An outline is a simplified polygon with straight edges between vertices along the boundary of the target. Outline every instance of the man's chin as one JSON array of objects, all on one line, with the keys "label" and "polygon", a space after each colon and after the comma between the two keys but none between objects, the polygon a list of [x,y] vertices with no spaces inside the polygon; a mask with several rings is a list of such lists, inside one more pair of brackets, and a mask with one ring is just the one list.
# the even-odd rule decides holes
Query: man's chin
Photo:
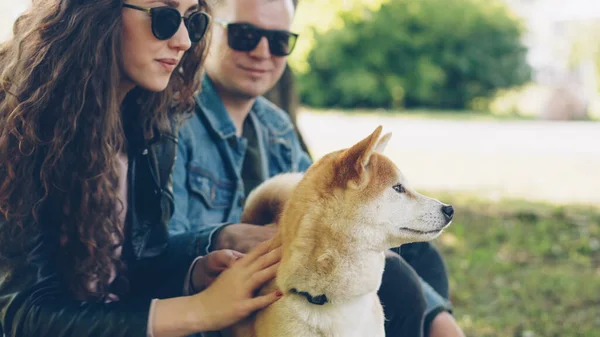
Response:
[{"label": "man's chin", "polygon": [[271,87],[267,85],[260,83],[254,82],[256,83],[249,83],[243,86],[237,88],[238,94],[241,96],[251,99],[264,95],[270,90],[272,86]]}]

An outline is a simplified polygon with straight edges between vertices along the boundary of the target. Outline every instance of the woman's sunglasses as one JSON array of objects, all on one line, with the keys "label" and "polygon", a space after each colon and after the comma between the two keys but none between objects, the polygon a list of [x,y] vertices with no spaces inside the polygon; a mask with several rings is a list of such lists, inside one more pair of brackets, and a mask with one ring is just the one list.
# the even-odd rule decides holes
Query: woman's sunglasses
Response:
[{"label": "woman's sunglasses", "polygon": [[208,28],[210,20],[210,16],[206,12],[200,11],[193,12],[192,14],[187,17],[182,17],[176,8],[164,6],[162,7],[148,8],[141,7],[129,4],[123,4],[123,6],[129,8],[147,12],[151,18],[152,31],[155,37],[160,40],[166,40],[174,36],[179,29],[182,20],[189,33],[189,37],[192,43],[197,43],[201,41],[205,34]]},{"label": "woman's sunglasses", "polygon": [[274,56],[287,56],[293,51],[298,37],[298,34],[283,30],[269,30],[260,28],[248,23],[230,23],[220,20],[215,20],[215,22],[227,28],[228,36],[228,46],[234,50],[247,52],[255,49],[264,35],[268,39],[270,52]]}]

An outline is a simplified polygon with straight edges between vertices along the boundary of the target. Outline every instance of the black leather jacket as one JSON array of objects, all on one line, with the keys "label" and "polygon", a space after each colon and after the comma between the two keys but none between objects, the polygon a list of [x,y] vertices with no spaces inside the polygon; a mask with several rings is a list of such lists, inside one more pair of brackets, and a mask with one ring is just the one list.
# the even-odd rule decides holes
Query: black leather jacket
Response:
[{"label": "black leather jacket", "polygon": [[[49,240],[52,234],[38,232],[28,237],[26,247],[5,239],[0,248],[0,335],[14,337],[45,336],[56,337],[79,336],[105,336],[109,337],[126,336],[145,337],[151,299],[182,296],[184,279],[190,264],[199,252],[198,236],[192,233],[169,238],[168,225],[174,208],[171,181],[171,177],[177,145],[176,131],[161,132],[154,140],[141,142],[130,148],[129,175],[128,231],[123,253],[128,265],[129,293],[119,301],[106,304],[77,301],[72,298],[58,278],[55,267],[48,257],[55,253]],[[0,217],[0,229],[4,237],[7,230],[6,221]],[[41,228],[35,223],[31,223],[29,228]]]}]

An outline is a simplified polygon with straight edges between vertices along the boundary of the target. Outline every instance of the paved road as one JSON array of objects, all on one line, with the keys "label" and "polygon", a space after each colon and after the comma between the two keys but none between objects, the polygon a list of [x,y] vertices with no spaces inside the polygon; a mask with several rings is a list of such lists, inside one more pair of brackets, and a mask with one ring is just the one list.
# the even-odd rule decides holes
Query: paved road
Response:
[{"label": "paved road", "polygon": [[384,126],[384,132],[393,132],[393,137],[385,153],[391,156],[416,188],[431,190],[474,191],[495,199],[502,196],[566,203],[588,203],[600,205],[600,123],[586,122],[500,121],[470,121],[361,116],[353,116],[337,114],[315,114],[304,111],[300,114],[298,123],[314,156],[319,157],[330,151],[348,146],[368,135],[380,124]]}]

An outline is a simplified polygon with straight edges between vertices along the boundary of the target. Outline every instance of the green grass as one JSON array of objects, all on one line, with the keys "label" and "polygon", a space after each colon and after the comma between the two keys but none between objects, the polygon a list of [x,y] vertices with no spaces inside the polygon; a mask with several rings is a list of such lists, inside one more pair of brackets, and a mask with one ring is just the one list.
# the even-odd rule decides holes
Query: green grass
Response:
[{"label": "green grass", "polygon": [[558,206],[511,200],[493,203],[468,196],[445,193],[428,193],[456,206],[456,218],[451,226],[435,243],[442,251],[447,262],[450,275],[451,299],[455,307],[455,316],[468,336],[586,336],[593,337],[600,336],[600,208],[577,206]]}]

